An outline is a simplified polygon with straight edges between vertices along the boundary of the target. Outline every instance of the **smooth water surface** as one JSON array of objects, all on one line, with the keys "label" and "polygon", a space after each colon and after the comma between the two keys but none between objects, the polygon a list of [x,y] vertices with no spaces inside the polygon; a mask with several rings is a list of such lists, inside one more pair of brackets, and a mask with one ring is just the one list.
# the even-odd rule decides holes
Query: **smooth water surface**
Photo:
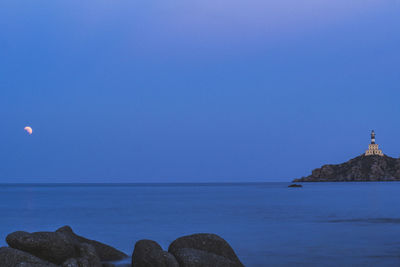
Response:
[{"label": "smooth water surface", "polygon": [[385,183],[368,183],[306,183],[303,188],[287,188],[288,183],[230,184],[177,184],[139,185],[135,184],[89,185],[0,185],[0,245],[6,245],[4,240],[7,234],[17,230],[34,231],[53,231],[64,225],[70,225],[76,233],[104,242],[131,254],[136,241],[140,239],[153,239],[167,249],[170,242],[182,235],[203,232],[217,233],[230,243],[246,266],[309,266],[400,265],[400,183],[395,182]]}]

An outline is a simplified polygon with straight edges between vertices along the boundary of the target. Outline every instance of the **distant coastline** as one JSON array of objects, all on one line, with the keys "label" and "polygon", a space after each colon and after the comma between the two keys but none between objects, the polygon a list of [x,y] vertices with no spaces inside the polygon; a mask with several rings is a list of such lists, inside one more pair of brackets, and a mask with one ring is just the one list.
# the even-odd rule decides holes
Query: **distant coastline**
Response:
[{"label": "distant coastline", "polygon": [[313,170],[311,175],[297,179],[294,179],[293,182],[355,182],[378,181],[400,181],[400,159],[393,158],[386,155],[381,156],[375,155],[367,156],[363,154],[344,163],[335,165],[329,164]]},{"label": "distant coastline", "polygon": [[400,181],[400,159],[390,157],[384,154],[376,142],[376,135],[373,129],[371,132],[371,141],[365,153],[344,163],[335,165],[329,164],[313,170],[311,175],[293,180],[293,182],[356,182],[379,181]]}]

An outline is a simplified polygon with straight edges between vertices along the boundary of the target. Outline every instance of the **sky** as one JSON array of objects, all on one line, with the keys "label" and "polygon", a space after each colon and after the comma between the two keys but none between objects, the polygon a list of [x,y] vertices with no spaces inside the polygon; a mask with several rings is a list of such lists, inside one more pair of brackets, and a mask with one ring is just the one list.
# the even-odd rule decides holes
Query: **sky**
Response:
[{"label": "sky", "polygon": [[[252,182],[287,181],[311,174],[312,169],[328,163],[340,163],[364,153],[370,141],[370,130],[376,130],[377,141],[385,154],[398,158],[400,153],[400,0],[175,0],[171,1],[103,0],[40,0],[34,1],[2,0],[0,7],[0,183],[129,182],[133,183],[174,182]],[[23,130],[28,125],[34,129],[30,136]]]}]

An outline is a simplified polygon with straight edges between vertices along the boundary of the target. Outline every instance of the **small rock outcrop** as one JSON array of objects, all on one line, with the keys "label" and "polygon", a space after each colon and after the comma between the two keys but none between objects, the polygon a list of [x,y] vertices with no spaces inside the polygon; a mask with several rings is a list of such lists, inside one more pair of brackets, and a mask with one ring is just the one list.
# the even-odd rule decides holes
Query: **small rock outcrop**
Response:
[{"label": "small rock outcrop", "polygon": [[400,181],[400,159],[393,158],[388,156],[371,155],[369,156],[362,155],[341,164],[331,165],[325,165],[312,171],[312,175],[293,180],[293,182],[342,182],[365,181]]},{"label": "small rock outcrop", "polygon": [[181,267],[191,267],[214,266],[244,267],[232,248],[224,239],[214,234],[195,234],[193,235],[186,236],[179,238],[170,244],[168,251],[169,252],[174,255]]},{"label": "small rock outcrop", "polygon": [[5,247],[1,247],[0,250],[0,266],[3,267],[26,267],[57,267],[57,265],[52,264],[30,254],[13,248]]},{"label": "small rock outcrop", "polygon": [[300,188],[303,186],[299,184],[292,184],[287,187],[294,188]]},{"label": "small rock outcrop", "polygon": [[71,239],[65,235],[61,233],[49,232],[39,232],[31,233],[20,231],[9,234],[6,238],[6,241],[11,248],[17,249],[31,254],[37,257],[55,264],[62,264],[65,260],[79,256]]},{"label": "small rock outcrop", "polygon": [[126,254],[112,247],[97,241],[88,239],[78,235],[73,232],[72,228],[68,226],[64,226],[55,231],[58,233],[61,233],[65,235],[75,241],[79,243],[86,243],[93,246],[96,251],[97,255],[99,256],[101,261],[116,261],[124,259],[128,257]]},{"label": "small rock outcrop", "polygon": [[179,267],[178,263],[174,256],[168,252],[163,250],[160,245],[156,242],[151,240],[139,240],[135,245],[134,251],[132,257],[132,267]]}]

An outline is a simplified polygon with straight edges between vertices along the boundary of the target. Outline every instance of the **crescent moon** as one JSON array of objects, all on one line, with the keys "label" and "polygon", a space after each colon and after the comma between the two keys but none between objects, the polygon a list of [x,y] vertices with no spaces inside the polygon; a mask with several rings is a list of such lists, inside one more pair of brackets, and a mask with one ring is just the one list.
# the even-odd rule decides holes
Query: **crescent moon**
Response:
[{"label": "crescent moon", "polygon": [[27,125],[24,129],[30,136],[33,132],[32,128],[28,126]]}]

